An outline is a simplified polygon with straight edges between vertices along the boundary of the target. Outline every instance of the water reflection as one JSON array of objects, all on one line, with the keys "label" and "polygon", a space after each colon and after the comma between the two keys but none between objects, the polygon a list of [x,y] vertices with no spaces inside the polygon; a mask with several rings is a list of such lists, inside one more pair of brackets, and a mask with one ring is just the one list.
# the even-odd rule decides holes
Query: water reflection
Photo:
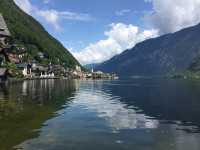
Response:
[{"label": "water reflection", "polygon": [[0,83],[0,100],[1,100],[7,99],[7,95],[8,97],[9,95],[6,83]]},{"label": "water reflection", "polygon": [[120,97],[113,97],[105,92],[96,90],[94,88],[87,91],[83,90],[82,90],[75,95],[73,103],[76,105],[79,105],[85,107],[85,109],[88,109],[97,113],[97,116],[106,120],[108,125],[115,131],[116,130],[128,129],[145,128],[156,128],[158,125],[158,120],[148,119],[149,117],[144,114],[138,114],[136,110],[132,108],[128,108],[128,106],[124,103],[120,102]]},{"label": "water reflection", "polygon": [[165,124],[174,124],[178,125],[178,128],[184,130],[188,132],[199,132],[200,122],[199,116],[200,112],[200,83],[199,81],[183,80],[136,80],[132,81],[121,81],[117,82],[111,86],[104,84],[102,88],[112,92],[112,94],[117,95],[121,98],[121,102],[125,103],[130,106],[135,106],[139,108],[144,112],[141,112],[149,116],[155,118],[161,122]]},{"label": "water reflection", "polygon": [[75,89],[74,85],[68,81],[50,80],[43,80],[39,81],[32,81],[16,82],[1,86],[0,99],[0,149],[10,150],[14,146],[21,143],[25,140],[30,139],[39,135],[36,129],[40,129],[43,123],[47,120],[54,116],[54,113],[62,108],[62,105],[66,103],[66,98],[72,96],[72,94]]},{"label": "water reflection", "polygon": [[68,149],[79,150],[85,149],[90,150],[130,150],[134,149],[139,150],[196,150],[200,150],[200,131],[199,133],[200,123],[199,117],[200,111],[200,84],[192,81],[180,80],[141,80],[107,81],[78,81],[56,80],[39,80],[37,81],[28,81],[10,84],[3,86],[0,92],[0,140],[0,149],[10,149],[14,146],[16,149],[35,150],[41,149],[44,150],[64,150]]},{"label": "water reflection", "polygon": [[[200,87],[188,84],[183,81],[180,82],[172,81],[123,81],[112,82],[108,81],[99,81],[95,82],[91,81],[84,81],[76,83],[79,87],[72,97],[69,98],[71,101],[66,108],[59,110],[60,115],[47,121],[46,126],[41,129],[40,135],[36,138],[28,140],[17,146],[29,150],[36,150],[41,148],[45,150],[52,149],[52,150],[57,149],[61,150],[70,149],[79,150],[83,149],[94,150],[132,150],[133,148],[139,150],[170,150],[168,149],[177,150],[199,150],[200,146],[200,135],[198,132],[192,133],[193,130],[198,127],[198,121],[195,117],[195,113],[200,113],[192,106],[199,105],[197,91]],[[190,94],[192,99],[188,100]]]}]

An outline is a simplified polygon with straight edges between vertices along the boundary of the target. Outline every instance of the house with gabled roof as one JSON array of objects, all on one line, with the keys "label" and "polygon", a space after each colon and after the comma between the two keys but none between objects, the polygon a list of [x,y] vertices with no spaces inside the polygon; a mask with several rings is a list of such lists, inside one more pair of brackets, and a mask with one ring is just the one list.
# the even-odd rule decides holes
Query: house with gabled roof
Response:
[{"label": "house with gabled roof", "polygon": [[8,40],[11,36],[10,32],[4,19],[3,15],[0,13],[0,54],[4,48],[7,47],[8,43]]},{"label": "house with gabled roof", "polygon": [[0,38],[3,37],[10,37],[11,35],[6,23],[4,19],[2,14],[0,14]]},{"label": "house with gabled roof", "polygon": [[11,49],[12,47],[13,46],[9,45],[8,40],[11,36],[11,34],[6,23],[2,14],[0,14],[0,54],[4,55],[4,56],[6,59],[6,61],[9,61],[17,64],[20,63],[20,60],[18,55],[14,53],[11,52]]}]

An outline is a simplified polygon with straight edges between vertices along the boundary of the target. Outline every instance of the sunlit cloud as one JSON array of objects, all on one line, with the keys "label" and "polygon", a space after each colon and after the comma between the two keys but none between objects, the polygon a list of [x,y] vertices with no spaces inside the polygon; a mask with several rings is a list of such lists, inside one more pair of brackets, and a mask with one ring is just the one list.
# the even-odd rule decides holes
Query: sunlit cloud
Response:
[{"label": "sunlit cloud", "polygon": [[147,18],[148,22],[150,21],[154,28],[157,28],[160,32],[161,34],[170,33],[177,31],[184,28],[198,24],[200,21],[200,10],[199,12],[200,4],[200,0],[145,0],[145,2],[152,3],[153,7],[153,9],[152,13],[148,14]]},{"label": "sunlit cloud", "polygon": [[158,34],[157,30],[152,29],[150,30],[146,30],[140,31],[139,27],[131,24],[128,25],[123,23],[113,23],[110,25],[110,29],[109,31],[105,31],[104,35],[106,36],[106,39],[97,41],[96,43],[92,43],[80,51],[78,52],[73,52],[74,56],[83,64],[95,63],[99,63],[103,61],[107,60],[116,55],[121,53],[122,52],[127,49],[129,49],[136,45],[137,43],[153,37],[156,37]]}]

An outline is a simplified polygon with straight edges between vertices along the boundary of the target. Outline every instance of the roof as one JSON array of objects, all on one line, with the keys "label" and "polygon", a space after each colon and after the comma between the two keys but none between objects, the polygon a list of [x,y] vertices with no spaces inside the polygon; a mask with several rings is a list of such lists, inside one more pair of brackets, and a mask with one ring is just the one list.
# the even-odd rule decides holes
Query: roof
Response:
[{"label": "roof", "polygon": [[44,65],[38,64],[37,63],[35,67],[33,67],[33,70],[39,69],[39,71],[47,71],[48,69],[48,67]]},{"label": "roof", "polygon": [[11,36],[11,35],[5,21],[1,13],[0,16],[0,36]]}]

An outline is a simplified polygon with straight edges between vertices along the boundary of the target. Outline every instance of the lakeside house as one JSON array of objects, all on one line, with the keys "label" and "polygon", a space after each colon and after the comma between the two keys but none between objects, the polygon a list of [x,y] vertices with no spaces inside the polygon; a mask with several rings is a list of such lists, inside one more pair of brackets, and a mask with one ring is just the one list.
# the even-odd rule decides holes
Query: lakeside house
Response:
[{"label": "lakeside house", "polygon": [[[18,48],[16,45],[11,45],[10,46],[9,41],[11,37],[11,34],[2,15],[0,13],[0,62],[0,66],[4,62],[10,62],[16,65],[18,71],[20,71],[22,75],[26,78],[34,79],[35,78],[48,78],[63,77],[77,79],[82,79],[86,78],[95,79],[106,79],[104,78],[111,79],[112,75],[104,73],[100,71],[94,72],[86,72],[82,71],[81,66],[77,65],[76,65],[74,69],[70,68],[65,68],[64,65],[57,64],[53,64],[49,63],[48,65],[45,65],[38,62],[45,60],[48,60],[49,56],[47,53],[43,52],[38,52],[36,58],[33,60],[27,60],[28,53],[25,47]],[[7,79],[7,74],[10,70],[6,68],[0,68],[0,78],[5,79]],[[58,61],[59,63],[59,58]]]},{"label": "lakeside house", "polygon": [[[8,60],[9,62],[9,59],[6,53],[6,49],[7,49],[9,45],[8,42],[11,36],[10,32],[9,31],[5,21],[1,13],[0,15],[0,55],[3,55],[4,59]],[[1,61],[3,61],[2,59]],[[2,65],[2,62],[1,63]]]},{"label": "lakeside house", "polygon": [[49,55],[47,53],[43,52],[38,52],[36,58],[38,59],[39,58],[41,60],[50,58],[49,57]]},{"label": "lakeside house", "polygon": [[92,79],[118,79],[119,78],[116,74],[112,73],[113,74],[107,73],[105,73],[101,71],[96,71],[95,73],[92,69],[92,72],[90,76],[92,76]]},{"label": "lakeside house", "polygon": [[27,78],[55,78],[56,76],[58,77],[62,75],[64,76],[65,70],[65,68],[63,66],[59,65],[53,65],[50,63],[49,65],[45,65],[35,62],[31,63],[30,61],[29,63],[25,63],[17,65],[18,69],[19,69],[23,72],[23,76]]},{"label": "lakeside house", "polygon": [[[4,46],[8,45],[8,38],[12,37],[11,36],[10,31],[9,31],[6,23],[1,13],[0,16],[0,45],[1,47]],[[2,50],[1,48],[0,51]]]},{"label": "lakeside house", "polygon": [[15,47],[12,45],[12,47],[9,43],[10,37],[11,39],[11,34],[3,17],[1,13],[0,16],[0,54],[3,55],[6,61],[12,62],[16,64],[19,64],[23,58],[25,56],[26,52],[25,48],[19,49],[18,48],[16,52],[14,52],[11,50]]},{"label": "lakeside house", "polygon": [[98,71],[96,72],[92,72],[92,78],[95,79],[99,79],[103,78],[104,74],[102,71]]},{"label": "lakeside house", "polygon": [[[0,55],[3,55],[4,58],[1,59],[0,66],[2,65],[3,61],[3,59],[7,59],[7,60],[9,59],[5,51],[5,50],[8,46],[8,42],[10,37],[11,37],[11,35],[9,31],[5,21],[1,13],[0,16]],[[0,82],[6,81],[7,80],[7,76],[8,72],[7,68],[0,68]]]},{"label": "lakeside house", "polygon": [[73,77],[74,78],[78,78],[79,79],[84,78],[84,75],[82,71],[80,66],[76,65],[75,70],[74,69],[72,73]]},{"label": "lakeside house", "polygon": [[16,47],[18,46],[13,45],[12,46],[6,49],[5,52],[8,57],[9,61],[15,64],[18,64],[23,63],[24,59],[24,57],[28,55],[27,52],[27,51],[24,47],[20,48]]}]

